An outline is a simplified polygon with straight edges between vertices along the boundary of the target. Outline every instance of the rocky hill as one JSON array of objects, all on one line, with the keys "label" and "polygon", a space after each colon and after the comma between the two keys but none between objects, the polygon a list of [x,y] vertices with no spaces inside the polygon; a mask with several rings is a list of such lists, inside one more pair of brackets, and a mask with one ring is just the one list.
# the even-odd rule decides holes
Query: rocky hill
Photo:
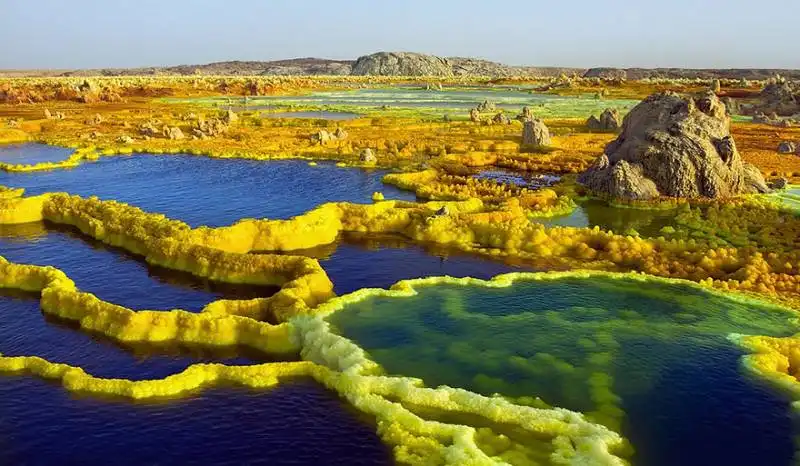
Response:
[{"label": "rocky hill", "polygon": [[553,77],[561,74],[591,77],[636,79],[651,78],[689,78],[768,79],[777,74],[793,79],[800,79],[800,70],[758,69],[696,69],[662,68],[651,69],[635,68],[583,68],[512,66],[477,58],[445,57],[409,52],[380,52],[360,57],[355,60],[335,60],[315,58],[301,58],[273,61],[228,61],[197,65],[116,69],[52,70],[0,70],[0,76],[116,76],[149,75],[330,75],[433,76],[447,77],[458,76],[475,76],[497,78],[512,76],[539,77]]},{"label": "rocky hill", "polygon": [[800,70],[776,69],[695,69],[673,68],[656,68],[652,69],[638,68],[591,68],[582,75],[586,77],[593,77],[613,79],[618,78],[637,80],[648,78],[667,78],[672,79],[676,78],[727,79],[765,80],[773,77],[777,74],[794,79],[800,79]]}]

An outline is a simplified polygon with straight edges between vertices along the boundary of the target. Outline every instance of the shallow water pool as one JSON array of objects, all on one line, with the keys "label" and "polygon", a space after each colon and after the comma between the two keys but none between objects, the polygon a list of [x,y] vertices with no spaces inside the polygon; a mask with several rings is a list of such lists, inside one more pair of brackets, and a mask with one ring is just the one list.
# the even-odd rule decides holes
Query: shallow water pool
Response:
[{"label": "shallow water pool", "polygon": [[789,400],[739,368],[742,352],[725,338],[731,332],[777,335],[789,335],[798,329],[788,321],[794,315],[763,304],[741,303],[687,286],[626,280],[566,278],[542,281],[523,281],[510,288],[490,288],[444,285],[419,287],[419,295],[407,298],[372,298],[350,305],[328,319],[337,330],[360,345],[390,373],[423,378],[429,386],[447,385],[466,388],[486,394],[499,393],[514,398],[539,397],[546,403],[587,413],[594,419],[618,430],[630,439],[636,452],[633,464],[654,465],[751,464],[790,465],[794,452]]},{"label": "shallow water pool", "polygon": [[0,163],[28,165],[50,162],[58,162],[66,159],[73,153],[72,149],[42,144],[28,143],[23,144],[18,144],[0,145]]},{"label": "shallow water pool", "polygon": [[[504,89],[482,88],[462,88],[434,91],[417,88],[394,87],[335,91],[315,92],[298,96],[274,96],[248,97],[248,104],[250,108],[267,105],[275,107],[308,106],[330,107],[334,109],[364,108],[381,109],[385,107],[400,109],[433,110],[440,116],[444,112],[465,114],[485,100],[493,101],[497,108],[512,112],[519,112],[523,106],[529,106],[535,116],[545,118],[587,118],[591,114],[599,115],[605,108],[613,107],[619,109],[623,114],[638,103],[638,100],[618,99],[595,99],[589,96],[581,97],[568,97]],[[226,96],[216,98],[188,99],[195,103],[214,105],[226,105],[229,100]],[[178,103],[186,100],[177,98]]]}]

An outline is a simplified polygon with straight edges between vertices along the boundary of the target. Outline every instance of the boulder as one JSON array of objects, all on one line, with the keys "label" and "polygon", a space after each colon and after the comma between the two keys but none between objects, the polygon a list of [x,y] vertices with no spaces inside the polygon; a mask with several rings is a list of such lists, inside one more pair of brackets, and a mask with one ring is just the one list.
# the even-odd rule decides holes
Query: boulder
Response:
[{"label": "boulder", "polygon": [[212,137],[216,137],[224,134],[228,131],[229,127],[222,119],[216,118],[206,120],[202,119],[198,121],[192,131],[193,135],[201,139],[206,139]]},{"label": "boulder", "polygon": [[482,113],[487,113],[494,112],[496,109],[496,104],[493,102],[486,100],[485,99],[482,103],[477,106],[477,110]]},{"label": "boulder", "polygon": [[482,121],[481,120],[480,111],[476,108],[474,108],[470,110],[470,120],[477,123]]},{"label": "boulder", "polygon": [[768,187],[773,190],[783,190],[787,188],[788,184],[789,184],[788,179],[781,177],[782,178],[777,178],[772,180],[768,183]]},{"label": "boulder", "polygon": [[605,109],[598,120],[593,114],[587,121],[587,126],[591,129],[605,131],[615,131],[619,129],[621,125],[621,118],[618,111],[615,109]]},{"label": "boulder", "polygon": [[518,120],[523,122],[534,119],[531,109],[526,106],[522,108],[522,112],[515,118]]},{"label": "boulder", "polygon": [[223,114],[222,119],[223,122],[228,125],[238,120],[238,116],[236,113],[229,109]]},{"label": "boulder", "polygon": [[714,198],[769,191],[759,170],[743,161],[730,134],[730,119],[724,106],[713,92],[708,91],[697,98],[684,98],[673,92],[665,92],[652,95],[636,106],[624,119],[621,133],[617,139],[608,144],[597,162],[579,177],[578,181],[596,193],[624,199],[652,199],[659,196],[690,198],[704,197]]},{"label": "boulder", "polygon": [[[759,95],[759,102],[755,107],[755,111],[763,113],[773,113],[783,115],[791,115],[800,111],[800,88],[780,75],[777,75],[769,80]],[[772,118],[773,120],[778,118]]]},{"label": "boulder", "polygon": [[152,122],[146,122],[140,126],[139,131],[143,136],[148,137],[155,137],[159,132]]},{"label": "boulder", "polygon": [[549,130],[542,120],[536,119],[526,120],[523,127],[522,145],[530,147],[540,147],[549,146],[551,143],[551,139]]},{"label": "boulder", "polygon": [[326,130],[320,130],[311,136],[311,141],[318,144],[323,145],[329,142],[333,139],[330,133]]},{"label": "boulder", "polygon": [[165,126],[162,130],[162,134],[167,138],[171,140],[180,140],[184,139],[184,135],[182,131],[177,127],[173,127]]},{"label": "boulder", "polygon": [[789,154],[797,152],[797,146],[794,142],[788,141],[784,141],[779,144],[777,151],[783,154]]},{"label": "boulder", "polygon": [[741,110],[740,109],[738,102],[734,99],[730,97],[722,97],[722,101],[725,106],[727,110],[729,115],[739,114]]},{"label": "boulder", "polygon": [[504,112],[498,112],[492,119],[493,123],[498,124],[510,124],[511,122],[510,118],[503,113]]},{"label": "boulder", "polygon": [[360,162],[365,163],[373,163],[377,162],[377,159],[370,148],[366,148],[361,151],[359,158]]},{"label": "boulder", "polygon": [[586,120],[586,125],[589,129],[594,130],[599,130],[601,129],[601,125],[600,121],[596,116],[592,115]]},{"label": "boulder", "polygon": [[392,76],[443,76],[448,77],[453,76],[453,68],[447,59],[425,54],[405,52],[379,52],[370,55],[359,57],[353,65],[351,75]]}]

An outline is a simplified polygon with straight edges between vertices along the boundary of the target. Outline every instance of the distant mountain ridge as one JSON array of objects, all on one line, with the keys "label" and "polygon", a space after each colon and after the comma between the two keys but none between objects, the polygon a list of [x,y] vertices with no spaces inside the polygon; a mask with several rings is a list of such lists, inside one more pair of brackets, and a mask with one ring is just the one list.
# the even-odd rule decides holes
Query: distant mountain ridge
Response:
[{"label": "distant mountain ridge", "polygon": [[520,66],[512,66],[477,58],[453,57],[444,58],[432,55],[409,52],[378,52],[351,60],[338,60],[309,57],[270,61],[227,61],[196,65],[184,65],[157,67],[119,68],[64,70],[0,70],[0,76],[12,77],[35,76],[47,77],[60,76],[86,77],[91,76],[178,75],[239,75],[243,76],[274,75],[372,75],[391,76],[395,75],[457,77],[479,77],[500,78],[513,76],[532,77],[554,77],[562,74],[588,77],[636,79],[651,78],[754,79],[766,79],[778,74],[794,79],[800,79],[800,70],[774,69],[742,69],[618,68],[605,67],[587,68]]}]

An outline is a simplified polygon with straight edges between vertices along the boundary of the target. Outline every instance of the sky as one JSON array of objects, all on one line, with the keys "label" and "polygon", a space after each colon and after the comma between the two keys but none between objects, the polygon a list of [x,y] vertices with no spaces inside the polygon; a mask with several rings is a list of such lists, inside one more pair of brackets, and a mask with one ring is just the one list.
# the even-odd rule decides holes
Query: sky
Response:
[{"label": "sky", "polygon": [[269,60],[302,57],[349,59],[379,51],[412,51],[448,56],[478,57],[515,65],[597,67],[800,68],[800,55],[797,51],[797,30],[789,19],[800,17],[800,0],[525,0],[204,0],[0,0],[0,69],[56,69],[160,66],[234,60]]}]

